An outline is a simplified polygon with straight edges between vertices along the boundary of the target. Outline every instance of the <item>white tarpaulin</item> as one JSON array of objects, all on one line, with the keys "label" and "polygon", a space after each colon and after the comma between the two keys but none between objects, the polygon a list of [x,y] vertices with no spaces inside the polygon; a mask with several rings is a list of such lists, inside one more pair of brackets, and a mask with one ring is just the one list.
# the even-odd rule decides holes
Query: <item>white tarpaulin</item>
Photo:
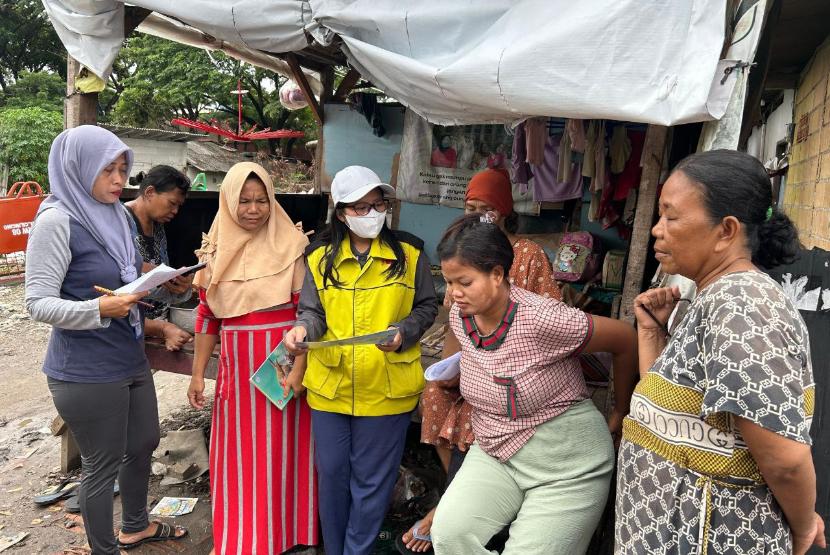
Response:
[{"label": "white tarpaulin", "polygon": [[[718,64],[724,41],[726,0],[495,0],[428,2],[409,0],[219,0],[133,0],[129,3],[175,18],[218,39],[242,44],[251,49],[280,53],[302,49],[312,39],[326,44],[339,35],[350,63],[379,88],[434,123],[448,124],[513,122],[530,115],[612,119],[668,125],[721,118],[740,72],[732,72],[722,84],[724,66]],[[67,51],[98,75],[106,75],[123,38],[123,4],[114,0],[43,0]]]}]

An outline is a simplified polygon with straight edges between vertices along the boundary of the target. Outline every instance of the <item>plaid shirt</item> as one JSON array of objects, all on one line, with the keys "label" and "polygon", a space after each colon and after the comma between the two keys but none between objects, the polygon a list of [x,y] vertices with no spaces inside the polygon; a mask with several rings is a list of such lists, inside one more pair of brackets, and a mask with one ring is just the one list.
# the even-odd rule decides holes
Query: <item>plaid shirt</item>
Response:
[{"label": "plaid shirt", "polygon": [[545,298],[516,287],[511,287],[510,299],[518,303],[517,311],[504,341],[497,349],[488,351],[476,348],[466,333],[460,312],[454,305],[450,313],[450,325],[462,347],[460,388],[463,396],[473,407],[473,430],[480,446],[484,451],[504,462],[516,453],[533,436],[536,427],[564,412],[572,405],[590,397],[576,356],[591,338],[594,320],[589,315],[554,299]]}]

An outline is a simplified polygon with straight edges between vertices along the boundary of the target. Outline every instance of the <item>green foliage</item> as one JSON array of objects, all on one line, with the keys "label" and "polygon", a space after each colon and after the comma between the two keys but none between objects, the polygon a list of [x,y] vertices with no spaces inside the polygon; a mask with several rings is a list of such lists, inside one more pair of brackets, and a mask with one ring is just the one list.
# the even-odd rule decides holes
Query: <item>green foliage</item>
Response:
[{"label": "green foliage", "polygon": [[[238,80],[247,92],[243,96],[243,128],[299,129],[316,135],[316,126],[308,109],[291,112],[279,105],[278,88],[286,80],[272,72],[237,61],[220,52],[210,52],[147,35],[138,35],[127,40],[115,63],[108,93],[100,95],[104,115],[101,120],[139,127],[169,127],[171,119],[178,117],[206,121],[215,119],[235,131],[237,124],[237,96],[231,92],[237,90]],[[269,147],[276,152],[279,141],[269,141]]]},{"label": "green foliage", "polygon": [[60,112],[46,110],[38,106],[28,108],[13,108],[0,111],[0,165],[5,164],[9,169],[10,184],[17,181],[36,181],[48,189],[47,167],[49,150],[53,139],[63,130],[63,118]]},{"label": "green foliage", "polygon": [[64,79],[56,73],[42,71],[40,72],[22,72],[17,80],[7,88],[6,93],[0,100],[0,108],[18,108],[37,107],[53,111],[62,111],[66,85]]},{"label": "green foliage", "polygon": [[38,72],[49,68],[65,77],[66,56],[65,51],[48,19],[41,0],[0,0],[0,88],[3,92],[20,78],[23,72]]}]

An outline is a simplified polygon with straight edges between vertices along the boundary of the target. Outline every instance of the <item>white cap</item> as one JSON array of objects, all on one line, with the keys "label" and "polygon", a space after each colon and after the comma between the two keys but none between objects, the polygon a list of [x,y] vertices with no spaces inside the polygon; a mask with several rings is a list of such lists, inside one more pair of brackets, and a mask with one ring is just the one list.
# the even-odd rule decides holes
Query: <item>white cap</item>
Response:
[{"label": "white cap", "polygon": [[375,188],[381,188],[385,196],[394,196],[396,190],[390,185],[382,182],[378,175],[370,169],[362,166],[349,166],[337,172],[332,182],[331,195],[335,205],[340,203],[347,204],[357,202]]}]

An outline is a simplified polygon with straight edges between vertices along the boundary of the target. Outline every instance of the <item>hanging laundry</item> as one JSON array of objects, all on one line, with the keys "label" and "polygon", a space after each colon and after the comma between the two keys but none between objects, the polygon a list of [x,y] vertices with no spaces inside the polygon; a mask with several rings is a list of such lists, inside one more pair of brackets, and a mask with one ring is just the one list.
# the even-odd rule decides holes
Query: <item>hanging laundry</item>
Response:
[{"label": "hanging laundry", "polygon": [[604,121],[601,121],[598,126],[596,140],[594,150],[595,167],[594,178],[594,190],[600,190],[605,189],[609,183],[609,179],[607,159],[606,125]]},{"label": "hanging laundry", "polygon": [[582,169],[579,163],[570,164],[568,170],[563,174],[559,174],[560,162],[560,146],[562,139],[562,135],[553,135],[546,137],[543,164],[530,166],[534,177],[533,182],[534,201],[541,202],[561,202],[582,197],[583,188],[582,181]]},{"label": "hanging laundry", "polygon": [[642,173],[641,161],[645,139],[645,132],[636,130],[627,130],[627,138],[631,146],[631,151],[622,171],[617,175],[612,175],[611,180],[611,184],[614,189],[613,201],[622,201],[627,199],[630,191],[634,188],[638,188]]},{"label": "hanging laundry", "polygon": [[380,137],[384,136],[386,131],[382,121],[381,113],[381,108],[378,103],[376,95],[365,93],[353,93],[350,97],[350,105],[359,113],[363,115],[372,127],[374,135]]},{"label": "hanging laundry", "polygon": [[[596,162],[595,164],[595,153],[598,122],[595,120],[591,120],[588,126],[588,130],[586,134],[586,140],[582,170],[583,176],[593,178],[595,175]],[[591,190],[594,190],[593,184]]]},{"label": "hanging laundry", "polygon": [[589,141],[586,145],[585,160],[584,164],[593,163],[593,175],[590,186],[591,200],[589,207],[589,221],[599,221],[603,216],[603,198],[608,194],[607,190],[610,178],[606,161],[606,127],[604,121],[592,121],[589,127],[588,137]]},{"label": "hanging laundry", "polygon": [[547,118],[539,117],[535,118],[530,118],[525,121],[526,147],[526,161],[531,164],[538,165],[542,164],[544,160],[545,140],[547,136]]},{"label": "hanging laundry", "polygon": [[560,142],[559,155],[559,160],[558,175],[567,175],[570,173],[572,166],[572,155],[570,135],[565,129]]},{"label": "hanging laundry", "polygon": [[609,147],[610,165],[610,170],[612,174],[619,174],[624,170],[625,166],[631,155],[632,151],[632,146],[624,125],[618,125],[614,127]]},{"label": "hanging laundry", "polygon": [[571,148],[573,152],[584,153],[586,148],[586,137],[584,125],[584,121],[577,119],[569,119],[566,124],[566,130],[570,136],[571,144]]},{"label": "hanging laundry", "polygon": [[526,160],[527,148],[525,125],[526,121],[521,123],[516,127],[513,144],[512,169],[512,179],[514,184],[519,186],[523,193],[527,191],[527,186],[530,180],[533,176],[530,166]]}]

